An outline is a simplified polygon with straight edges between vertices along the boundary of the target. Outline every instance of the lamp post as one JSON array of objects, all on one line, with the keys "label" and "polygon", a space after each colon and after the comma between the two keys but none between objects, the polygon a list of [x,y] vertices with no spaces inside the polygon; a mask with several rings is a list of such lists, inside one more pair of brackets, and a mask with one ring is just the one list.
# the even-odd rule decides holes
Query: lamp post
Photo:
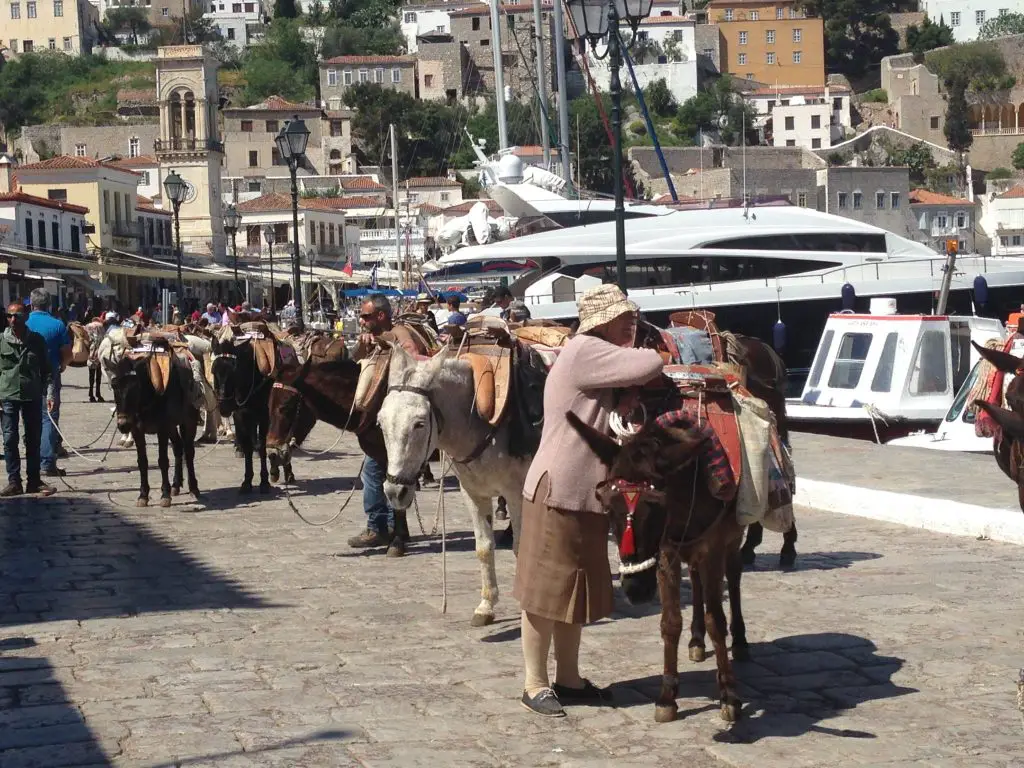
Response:
[{"label": "lamp post", "polygon": [[309,322],[313,323],[313,299],[314,271],[314,266],[317,255],[317,250],[313,247],[309,247],[306,253],[309,266],[309,275],[310,293],[308,305],[309,317]]},{"label": "lamp post", "polygon": [[[640,22],[651,14],[653,0],[567,0],[577,37],[583,37],[588,40],[598,59],[609,57],[610,69],[610,93],[612,100],[613,172],[615,187],[614,209],[617,283],[622,291],[626,292],[626,267],[622,157],[622,115],[620,70],[624,44],[619,33],[620,21],[627,22],[635,38]],[[596,54],[598,44],[607,36],[606,47],[604,53]]]},{"label": "lamp post", "polygon": [[300,257],[298,211],[297,168],[305,158],[305,153],[310,133],[302,119],[295,115],[292,120],[286,122],[275,139],[280,155],[287,163],[290,172],[293,225],[293,243],[292,266],[293,296],[298,324],[301,330],[303,324],[302,292],[300,277]]},{"label": "lamp post", "polygon": [[176,304],[184,317],[183,303],[184,295],[182,273],[182,262],[183,256],[180,235],[180,208],[187,195],[187,184],[172,168],[163,183],[165,193],[172,206],[175,226],[175,240],[177,283],[176,289],[177,295]]},{"label": "lamp post", "polygon": [[236,301],[231,303],[240,303],[241,292],[238,277],[238,259],[236,237],[237,232],[241,225],[241,221],[242,217],[234,204],[230,204],[227,208],[224,215],[224,228],[231,238],[234,267],[234,281],[235,297]]},{"label": "lamp post", "polygon": [[270,305],[272,314],[276,314],[276,303],[274,291],[273,247],[275,240],[275,235],[273,226],[266,224],[262,230],[265,241],[268,245],[269,253],[270,279]]}]

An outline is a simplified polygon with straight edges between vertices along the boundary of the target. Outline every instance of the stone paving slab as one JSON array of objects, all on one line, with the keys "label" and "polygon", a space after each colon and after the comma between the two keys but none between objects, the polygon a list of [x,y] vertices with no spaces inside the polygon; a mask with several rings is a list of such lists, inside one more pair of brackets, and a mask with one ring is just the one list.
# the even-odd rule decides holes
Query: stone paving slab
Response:
[{"label": "stone paving slab", "polygon": [[[468,516],[456,492],[449,496],[448,613],[440,614],[442,564],[437,540],[417,540],[404,560],[352,553],[343,544],[362,522],[358,495],[335,524],[319,529],[300,523],[281,496],[237,498],[241,467],[229,447],[201,448],[200,486],[209,493],[206,507],[180,496],[170,509],[135,509],[134,452],[114,451],[99,473],[84,459],[68,460],[70,490],[44,501],[23,498],[0,506],[0,766],[510,766],[815,766],[1024,767],[1024,729],[1015,702],[1017,669],[1024,665],[1021,547],[929,533],[873,521],[801,509],[798,568],[784,573],[775,567],[779,537],[768,535],[761,557],[742,582],[752,661],[737,666],[746,718],[729,730],[718,717],[713,662],[681,664],[678,722],[659,726],[652,719],[662,656],[657,606],[628,606],[618,595],[615,617],[585,630],[581,655],[585,674],[615,690],[617,708],[573,708],[563,721],[543,721],[520,708],[521,662],[517,608],[509,593],[515,565],[510,551],[498,552],[498,576],[503,595],[494,626],[476,630],[468,625],[480,587]],[[295,461],[300,484],[292,499],[311,520],[326,520],[338,510],[359,467],[354,444],[345,439],[328,455]],[[74,442],[94,438],[110,414],[103,406],[84,404],[84,374],[65,385],[64,423]],[[335,442],[336,432],[318,426],[309,447],[322,450]],[[421,500],[425,526],[432,525],[436,490]],[[85,454],[98,460],[104,446]]]},{"label": "stone paving slab", "polygon": [[794,432],[792,442],[798,476],[813,479],[932,498],[945,499],[998,509],[1020,510],[1016,487],[997,466],[994,456],[884,445],[878,445],[869,441]]}]

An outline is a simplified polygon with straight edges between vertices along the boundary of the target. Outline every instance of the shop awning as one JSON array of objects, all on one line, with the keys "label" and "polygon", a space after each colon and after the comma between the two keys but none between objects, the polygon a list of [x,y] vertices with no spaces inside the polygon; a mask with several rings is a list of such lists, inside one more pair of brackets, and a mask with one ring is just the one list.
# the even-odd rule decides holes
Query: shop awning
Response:
[{"label": "shop awning", "polygon": [[97,280],[86,274],[78,274],[64,273],[66,280],[76,284],[83,288],[93,296],[102,297],[115,296],[116,292],[113,288]]},{"label": "shop awning", "polygon": [[[96,273],[115,274],[153,278],[176,279],[176,270],[174,265],[169,264],[165,266],[147,261],[135,263],[110,262],[101,264],[91,259],[78,257],[63,253],[35,251],[30,251],[8,246],[0,246],[0,256],[17,259],[26,259],[37,262]],[[182,278],[186,280],[211,281],[229,281],[232,277],[230,272],[206,270],[187,267],[182,268]]]}]

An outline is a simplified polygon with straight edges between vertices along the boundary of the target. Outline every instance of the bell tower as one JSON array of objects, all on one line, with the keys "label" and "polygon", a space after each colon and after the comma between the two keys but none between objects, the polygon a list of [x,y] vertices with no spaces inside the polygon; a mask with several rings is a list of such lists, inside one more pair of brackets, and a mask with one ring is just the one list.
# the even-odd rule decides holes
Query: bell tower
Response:
[{"label": "bell tower", "polygon": [[[202,45],[160,46],[156,59],[156,79],[160,116],[160,137],[155,144],[155,153],[160,165],[160,185],[172,169],[188,184],[187,195],[179,210],[182,247],[187,254],[204,254],[221,263],[226,263],[226,240],[224,232],[221,187],[221,170],[224,150],[218,127],[219,92],[217,82],[218,63]],[[172,210],[168,200],[162,204],[165,210]]]}]

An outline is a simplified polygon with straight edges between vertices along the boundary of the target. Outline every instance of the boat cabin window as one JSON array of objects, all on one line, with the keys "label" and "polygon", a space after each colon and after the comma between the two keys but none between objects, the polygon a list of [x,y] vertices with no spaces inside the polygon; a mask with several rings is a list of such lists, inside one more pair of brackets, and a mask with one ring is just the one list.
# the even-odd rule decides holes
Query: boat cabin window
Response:
[{"label": "boat cabin window", "polygon": [[955,422],[962,415],[962,419],[964,423],[971,424],[975,423],[975,419],[976,413],[974,409],[965,407],[978,378],[979,374],[980,362],[974,366],[974,367],[965,381],[958,391],[956,396],[945,418],[945,422]]},{"label": "boat cabin window", "polygon": [[909,391],[911,395],[927,395],[944,393],[948,389],[946,341],[945,334],[939,330],[925,330],[921,337],[911,374]]},{"label": "boat cabin window", "polygon": [[702,248],[717,249],[802,251],[835,252],[866,252],[886,254],[887,250],[884,234],[847,233],[823,233],[779,234],[737,237],[703,244]]},{"label": "boat cabin window", "polygon": [[971,371],[971,359],[970,328],[968,323],[962,322],[951,322],[950,326],[953,382],[953,390],[957,392]]},{"label": "boat cabin window", "polygon": [[[659,257],[631,259],[627,262],[627,288],[650,288],[679,285],[724,283],[742,280],[762,280],[794,274],[816,271],[838,266],[834,263],[824,261],[778,258],[737,257]],[[605,282],[615,282],[615,263],[605,262],[598,264],[580,264],[563,266],[559,271],[573,277],[578,277],[584,274],[596,277]]]},{"label": "boat cabin window", "polygon": [[858,385],[873,337],[871,333],[845,333],[841,340],[828,382],[829,388],[846,389],[855,389]]},{"label": "boat cabin window", "polygon": [[816,355],[807,385],[812,388],[818,386],[823,370],[825,362],[830,352],[832,342],[834,335],[834,330],[827,330],[823,336]]},{"label": "boat cabin window", "polygon": [[898,336],[898,332],[890,332],[886,337],[876,368],[871,387],[872,392],[887,392],[891,390]]}]

